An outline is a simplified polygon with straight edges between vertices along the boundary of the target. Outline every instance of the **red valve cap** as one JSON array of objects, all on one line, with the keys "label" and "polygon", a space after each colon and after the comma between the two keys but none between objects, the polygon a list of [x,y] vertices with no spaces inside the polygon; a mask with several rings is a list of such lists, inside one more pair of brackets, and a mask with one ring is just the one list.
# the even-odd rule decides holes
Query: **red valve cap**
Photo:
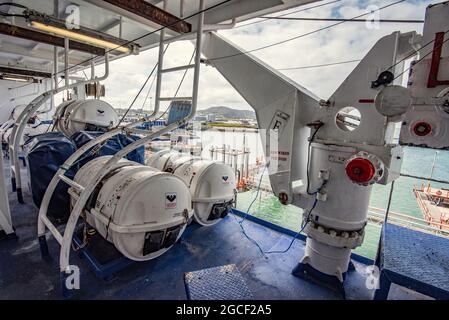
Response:
[{"label": "red valve cap", "polygon": [[355,158],[348,163],[345,168],[347,176],[355,183],[367,183],[371,181],[374,177],[375,173],[375,168],[373,164],[368,159],[360,158]]}]

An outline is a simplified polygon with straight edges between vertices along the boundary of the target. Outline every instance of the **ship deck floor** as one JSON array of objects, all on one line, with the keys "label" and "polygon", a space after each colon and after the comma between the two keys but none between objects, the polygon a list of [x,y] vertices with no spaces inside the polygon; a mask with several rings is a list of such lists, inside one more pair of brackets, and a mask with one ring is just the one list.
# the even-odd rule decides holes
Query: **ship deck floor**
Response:
[{"label": "ship deck floor", "polygon": [[[72,251],[71,262],[81,268],[81,288],[74,297],[82,299],[187,299],[183,277],[186,272],[230,264],[236,264],[255,299],[340,299],[339,294],[294,276],[290,273],[304,253],[305,243],[300,240],[296,241],[288,252],[281,254],[262,255],[257,247],[245,237],[236,221],[239,217],[232,214],[213,227],[190,226],[180,241],[170,250],[159,258],[146,262],[135,263],[116,274],[112,280],[108,281],[97,278],[89,268],[87,262]],[[18,239],[0,241],[0,299],[62,299],[61,295],[58,262],[59,254],[59,246],[52,236],[47,237],[52,260],[42,260],[36,235],[37,210],[32,201],[28,188],[24,185],[24,199],[26,203],[22,205],[17,203],[15,194],[10,194],[11,211]],[[289,246],[292,237],[252,221],[244,221],[244,226],[247,234],[253,238],[266,250],[282,250]],[[373,291],[366,288],[366,264],[355,262],[356,270],[348,274],[345,284],[347,299],[372,299]],[[427,299],[427,297],[398,286],[392,285],[388,299]],[[22,170],[26,182],[26,170]],[[8,177],[10,170],[5,170]]]}]

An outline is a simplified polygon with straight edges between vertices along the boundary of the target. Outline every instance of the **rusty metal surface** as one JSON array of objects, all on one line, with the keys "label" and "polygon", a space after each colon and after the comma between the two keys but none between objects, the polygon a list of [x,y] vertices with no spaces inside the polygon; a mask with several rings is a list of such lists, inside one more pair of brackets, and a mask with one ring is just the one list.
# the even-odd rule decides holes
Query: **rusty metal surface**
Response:
[{"label": "rusty metal surface", "polygon": [[145,1],[141,0],[103,0],[103,1],[130,12],[153,22],[166,27],[174,31],[181,33],[190,33],[192,29],[192,25],[167,12]]},{"label": "rusty metal surface", "polygon": [[[10,36],[38,42],[48,44],[53,46],[64,47],[64,38],[59,37],[44,33],[20,27],[14,26],[4,23],[0,23],[0,34],[2,34]],[[93,54],[95,55],[102,56],[105,54],[105,49],[97,47],[79,42],[70,40],[69,43],[69,47],[70,49]]]},{"label": "rusty metal surface", "polygon": [[9,74],[18,75],[28,76],[42,78],[51,78],[51,73],[40,72],[27,69],[21,69],[6,67],[0,67],[0,73],[5,73]]}]

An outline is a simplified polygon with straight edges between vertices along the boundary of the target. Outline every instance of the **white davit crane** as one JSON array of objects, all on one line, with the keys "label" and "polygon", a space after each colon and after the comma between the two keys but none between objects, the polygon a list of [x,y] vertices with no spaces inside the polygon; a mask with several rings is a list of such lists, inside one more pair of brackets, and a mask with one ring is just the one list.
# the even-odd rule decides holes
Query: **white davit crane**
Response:
[{"label": "white davit crane", "polygon": [[[350,263],[351,250],[362,245],[371,191],[373,183],[388,184],[399,177],[402,161],[402,149],[398,142],[398,130],[402,126],[400,143],[440,148],[449,146],[449,44],[444,39],[449,29],[449,6],[446,2],[427,7],[423,36],[413,32],[404,33],[395,32],[380,39],[328,100],[322,100],[242,49],[215,33],[206,35],[203,51],[209,65],[215,67],[255,110],[260,129],[267,129],[262,136],[272,189],[283,204],[293,204],[304,209],[303,227],[307,237],[305,254],[293,272],[298,275],[333,284],[343,290],[343,282]],[[412,65],[410,81],[407,87],[401,86],[404,73],[404,62],[413,57],[417,59]]]}]

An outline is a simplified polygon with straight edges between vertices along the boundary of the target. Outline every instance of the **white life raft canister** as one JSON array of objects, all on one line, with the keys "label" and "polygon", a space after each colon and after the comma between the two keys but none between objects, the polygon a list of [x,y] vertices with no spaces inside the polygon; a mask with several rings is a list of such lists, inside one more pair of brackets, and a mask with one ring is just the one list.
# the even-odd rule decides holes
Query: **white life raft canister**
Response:
[{"label": "white life raft canister", "polygon": [[153,166],[163,171],[172,173],[182,179],[188,186],[190,190],[193,204],[195,221],[202,225],[207,226],[213,225],[217,223],[229,213],[235,200],[236,184],[235,175],[231,167],[220,162],[216,161],[206,160],[172,151],[163,150],[156,153],[148,160],[148,165]]},{"label": "white life raft canister", "polygon": [[62,132],[69,137],[80,131],[106,131],[117,125],[119,121],[119,117],[115,109],[110,105],[104,101],[96,99],[90,99],[86,100],[73,100],[65,102],[59,105],[55,113],[54,120],[58,131]]},{"label": "white life raft canister", "polygon": [[[191,198],[189,190],[183,181],[176,176],[131,161],[120,160],[99,184],[87,203],[85,209],[87,222],[118,249],[122,254],[132,260],[139,261],[149,260],[160,256],[173,246],[183,233],[193,214],[191,206]],[[111,156],[95,158],[82,167],[75,176],[75,181],[79,184],[84,186],[88,184],[91,177],[102,168]],[[78,198],[75,189],[70,189],[72,207]]]}]

